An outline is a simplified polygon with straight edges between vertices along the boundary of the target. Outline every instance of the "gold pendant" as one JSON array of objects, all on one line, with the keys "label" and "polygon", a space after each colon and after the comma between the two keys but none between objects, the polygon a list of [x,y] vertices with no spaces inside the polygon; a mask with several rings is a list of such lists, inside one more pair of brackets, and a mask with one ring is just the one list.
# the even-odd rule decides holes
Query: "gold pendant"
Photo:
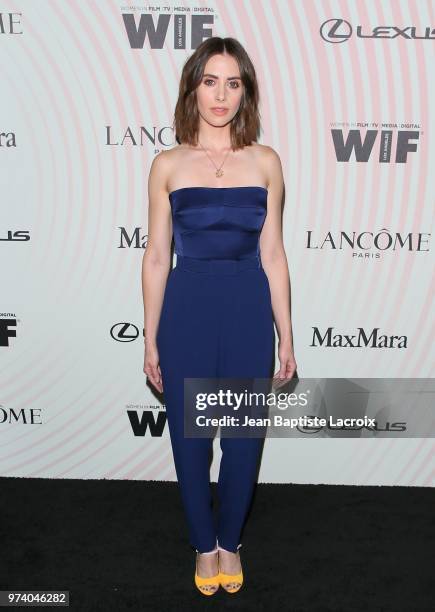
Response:
[{"label": "gold pendant", "polygon": [[220,177],[223,176],[223,172],[222,169],[217,169],[216,173],[216,177]]}]

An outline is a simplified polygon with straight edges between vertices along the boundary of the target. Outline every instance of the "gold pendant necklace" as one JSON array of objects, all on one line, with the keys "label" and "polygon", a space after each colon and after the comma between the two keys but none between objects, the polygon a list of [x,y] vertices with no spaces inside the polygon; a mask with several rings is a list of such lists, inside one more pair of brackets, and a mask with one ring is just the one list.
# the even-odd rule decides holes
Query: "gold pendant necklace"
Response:
[{"label": "gold pendant necklace", "polygon": [[223,176],[224,173],[222,169],[223,166],[230,151],[230,148],[227,153],[228,154],[226,154],[223,162],[220,167],[217,167],[213,160],[202,145],[198,139],[199,144],[211,161],[216,169],[215,176],[219,178]]}]

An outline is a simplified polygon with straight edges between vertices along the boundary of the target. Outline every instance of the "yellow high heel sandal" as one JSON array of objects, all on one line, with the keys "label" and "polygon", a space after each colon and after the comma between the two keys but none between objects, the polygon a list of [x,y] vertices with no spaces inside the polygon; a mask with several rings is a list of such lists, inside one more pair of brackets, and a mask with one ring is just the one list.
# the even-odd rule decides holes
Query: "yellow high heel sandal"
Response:
[{"label": "yellow high heel sandal", "polygon": [[[226,574],[220,571],[220,562],[219,565],[219,571],[220,585],[229,593],[235,593],[239,591],[243,583],[243,572],[241,569],[240,573],[231,575],[230,574]],[[231,552],[227,551],[219,546],[218,545],[218,550],[222,550],[226,552]],[[241,544],[238,545],[237,550],[241,547]]]},{"label": "yellow high heel sandal", "polygon": [[196,554],[196,564],[194,580],[195,580],[195,584],[202,594],[209,596],[214,594],[218,591],[220,583],[220,575],[219,573],[214,576],[210,577],[202,577],[198,576],[197,571],[197,564],[198,554],[216,554],[218,551],[217,547],[215,550],[205,553],[200,553],[197,549]]}]

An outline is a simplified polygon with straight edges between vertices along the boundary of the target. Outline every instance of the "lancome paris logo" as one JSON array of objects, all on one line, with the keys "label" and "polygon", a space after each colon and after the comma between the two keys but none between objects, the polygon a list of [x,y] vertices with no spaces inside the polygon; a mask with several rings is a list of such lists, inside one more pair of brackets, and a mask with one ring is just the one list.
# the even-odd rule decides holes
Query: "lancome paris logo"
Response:
[{"label": "lancome paris logo", "polygon": [[313,332],[312,341],[309,346],[317,347],[334,348],[407,348],[408,346],[408,337],[403,335],[387,335],[380,332],[380,328],[374,328],[367,332],[361,327],[357,328],[356,333],[348,334],[336,333],[333,327],[329,327],[326,331],[321,331],[318,327],[312,326]]},{"label": "lancome paris logo", "polygon": [[105,126],[106,133],[105,146],[117,146],[121,147],[126,146],[136,147],[138,146],[142,147],[149,143],[155,147],[154,153],[157,154],[163,149],[169,148],[174,145],[174,130],[172,126],[152,126],[148,127],[142,126],[128,126],[120,130],[114,128],[110,125]]},{"label": "lancome paris logo", "polygon": [[[411,25],[398,27],[393,25],[378,25],[364,31],[362,25],[356,26],[356,37],[364,39],[394,39],[398,37],[410,40],[414,39],[423,40],[431,40],[435,39],[435,29],[429,26],[425,27],[420,27],[418,31],[416,26]],[[320,27],[320,35],[324,41],[331,43],[341,43],[350,39],[353,34],[353,27],[348,21],[340,18],[332,18],[322,23]]]},{"label": "lancome paris logo", "polygon": [[[419,123],[401,122],[345,122],[331,122],[331,135],[337,162],[349,162],[353,153],[355,162],[368,162],[378,150],[377,160],[381,163],[408,163],[408,154],[417,151],[417,142],[424,133]],[[346,135],[343,128],[349,128]]]},{"label": "lancome paris logo", "polygon": [[14,425],[18,424],[27,425],[42,425],[41,411],[42,412],[40,408],[32,408],[26,407],[18,409],[4,406],[0,404],[0,426],[13,424]]},{"label": "lancome paris logo", "polygon": [[[165,45],[171,45],[175,49],[196,49],[204,40],[213,36],[212,28],[216,17],[213,6],[198,6],[192,7],[179,5],[175,7],[156,4],[155,7],[147,6],[148,13],[140,12],[139,16],[133,13],[134,7],[121,7],[121,10],[126,10],[122,14],[123,23],[129,44],[132,49],[144,49],[146,39],[150,49],[163,49]],[[144,7],[137,7],[137,12],[142,11]]]},{"label": "lancome paris logo", "polygon": [[10,346],[9,338],[16,338],[16,329],[18,319],[14,313],[0,313],[0,347],[5,347]]},{"label": "lancome paris logo", "polygon": [[359,231],[328,231],[321,234],[317,233],[313,230],[307,230],[307,237],[306,248],[312,250],[329,250],[350,252],[353,258],[360,260],[365,259],[379,259],[381,255],[387,252],[405,251],[410,252],[430,252],[429,243],[431,234],[426,232],[393,232],[386,228],[382,228],[376,231],[363,230]]}]

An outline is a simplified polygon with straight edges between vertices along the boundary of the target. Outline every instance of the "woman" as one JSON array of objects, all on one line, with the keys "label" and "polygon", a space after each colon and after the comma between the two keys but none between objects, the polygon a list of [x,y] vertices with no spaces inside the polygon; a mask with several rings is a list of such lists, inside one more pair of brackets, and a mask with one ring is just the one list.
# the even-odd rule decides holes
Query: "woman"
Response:
[{"label": "woman", "polygon": [[[213,595],[220,585],[229,592],[239,591],[243,581],[240,553],[240,536],[255,485],[262,438],[221,438],[222,457],[218,481],[219,515],[217,528],[212,517],[209,465],[212,438],[184,438],[184,378],[217,377],[271,377],[273,372],[274,344],[273,318],[278,331],[280,368],[274,378],[290,379],[295,371],[290,313],[290,286],[287,262],[282,240],[281,213],[283,178],[279,156],[273,149],[256,143],[259,130],[258,87],[254,68],[244,48],[233,38],[211,37],[199,46],[183,67],[174,124],[178,145],[157,155],[152,163],[149,176],[148,242],[143,260],[142,275],[145,318],[145,352],[144,371],[155,388],[164,395],[174,460],[191,542],[196,551],[195,584],[204,595]],[[170,273],[172,235],[178,264]]]}]

